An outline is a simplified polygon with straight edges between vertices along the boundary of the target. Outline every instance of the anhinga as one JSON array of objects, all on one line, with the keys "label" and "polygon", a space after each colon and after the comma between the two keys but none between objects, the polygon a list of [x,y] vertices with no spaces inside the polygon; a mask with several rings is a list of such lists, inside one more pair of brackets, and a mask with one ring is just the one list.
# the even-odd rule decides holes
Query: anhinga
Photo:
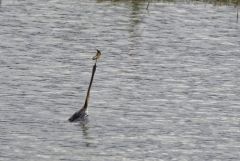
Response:
[{"label": "anhinga", "polygon": [[95,56],[91,59],[95,60],[95,63],[92,70],[92,74],[90,82],[88,89],[87,94],[84,105],[83,106],[80,110],[74,113],[68,120],[71,122],[77,121],[81,121],[82,119],[82,121],[86,120],[87,116],[88,116],[87,113],[88,102],[90,94],[90,90],[92,85],[93,80],[96,69],[96,65],[97,61],[100,57],[101,53],[98,49],[96,55],[97,56]]}]

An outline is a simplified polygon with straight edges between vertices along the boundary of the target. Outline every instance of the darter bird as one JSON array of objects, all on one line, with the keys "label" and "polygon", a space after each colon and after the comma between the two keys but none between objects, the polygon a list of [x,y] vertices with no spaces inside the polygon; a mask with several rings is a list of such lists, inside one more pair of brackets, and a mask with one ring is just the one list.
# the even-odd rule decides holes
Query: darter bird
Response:
[{"label": "darter bird", "polygon": [[87,94],[84,105],[83,106],[80,110],[74,113],[69,119],[70,122],[79,121],[86,121],[88,116],[87,111],[88,103],[90,95],[90,91],[92,84],[94,76],[96,69],[96,65],[97,61],[100,57],[101,53],[98,49],[96,55],[97,56],[95,56],[91,59],[96,60],[92,70],[92,74],[90,82],[88,89]]}]

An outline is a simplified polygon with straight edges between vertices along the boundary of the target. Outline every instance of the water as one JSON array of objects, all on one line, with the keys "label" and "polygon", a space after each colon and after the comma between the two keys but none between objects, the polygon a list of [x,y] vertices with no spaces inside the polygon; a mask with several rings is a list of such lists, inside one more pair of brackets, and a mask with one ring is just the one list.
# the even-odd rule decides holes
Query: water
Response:
[{"label": "water", "polygon": [[[80,161],[145,160],[149,161],[170,160],[224,160],[240,160],[240,72],[240,34],[239,23],[236,23],[236,9],[232,6],[214,6],[210,4],[176,3],[168,3],[156,2],[150,4],[148,12],[146,8],[147,2],[110,1],[48,0],[10,0],[3,1],[0,10],[0,115],[0,161],[20,160],[35,161],[55,161],[59,160],[74,161]],[[92,88],[89,109],[89,120],[88,124],[70,123],[66,120],[83,105],[91,73],[93,62],[90,58],[95,55],[95,49],[102,50],[102,56],[99,62]]]}]

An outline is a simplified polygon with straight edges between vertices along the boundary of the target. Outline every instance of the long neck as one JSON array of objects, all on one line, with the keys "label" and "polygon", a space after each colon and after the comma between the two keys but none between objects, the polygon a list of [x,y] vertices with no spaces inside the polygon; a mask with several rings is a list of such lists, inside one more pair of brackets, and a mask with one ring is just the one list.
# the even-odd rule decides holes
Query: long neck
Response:
[{"label": "long neck", "polygon": [[96,63],[95,63],[92,70],[92,74],[90,82],[88,89],[87,94],[85,101],[84,107],[82,108],[87,109],[89,97],[90,95],[90,91],[92,84],[94,76],[96,69]]}]

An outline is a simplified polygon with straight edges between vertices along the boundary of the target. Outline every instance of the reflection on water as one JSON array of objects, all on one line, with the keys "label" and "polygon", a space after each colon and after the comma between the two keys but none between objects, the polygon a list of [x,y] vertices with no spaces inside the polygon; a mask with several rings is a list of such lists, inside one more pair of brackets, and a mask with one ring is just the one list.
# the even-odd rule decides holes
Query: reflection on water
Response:
[{"label": "reflection on water", "polygon": [[140,1],[133,1],[131,5],[131,12],[129,16],[130,16],[129,33],[129,43],[130,41],[129,47],[130,53],[129,53],[131,56],[131,51],[135,49],[139,43],[138,40],[141,36],[141,31],[138,26],[142,21],[143,17],[141,9],[144,4],[140,3],[138,2]]},{"label": "reflection on water", "polygon": [[[239,123],[240,113],[239,88],[240,48],[239,25],[236,21],[236,14],[234,6],[216,6],[200,2],[184,3],[179,1],[173,2],[153,1],[146,11],[147,1],[114,1],[44,0],[40,1],[34,0],[11,0],[3,2],[0,14],[0,78],[0,160],[8,161],[17,160],[43,160],[47,161],[58,160],[70,160],[74,161],[85,160],[97,161],[132,160],[239,160]],[[91,57],[95,54],[96,47],[102,51],[102,59],[100,59],[94,80],[89,105],[89,123],[69,123],[67,120],[71,114],[82,106],[91,75],[92,63]]]},{"label": "reflection on water", "polygon": [[80,122],[79,125],[80,126],[82,130],[83,136],[84,137],[83,140],[85,140],[85,145],[86,147],[90,147],[91,143],[87,141],[91,139],[89,136],[89,130],[88,132],[89,128],[87,124],[87,123]]}]

